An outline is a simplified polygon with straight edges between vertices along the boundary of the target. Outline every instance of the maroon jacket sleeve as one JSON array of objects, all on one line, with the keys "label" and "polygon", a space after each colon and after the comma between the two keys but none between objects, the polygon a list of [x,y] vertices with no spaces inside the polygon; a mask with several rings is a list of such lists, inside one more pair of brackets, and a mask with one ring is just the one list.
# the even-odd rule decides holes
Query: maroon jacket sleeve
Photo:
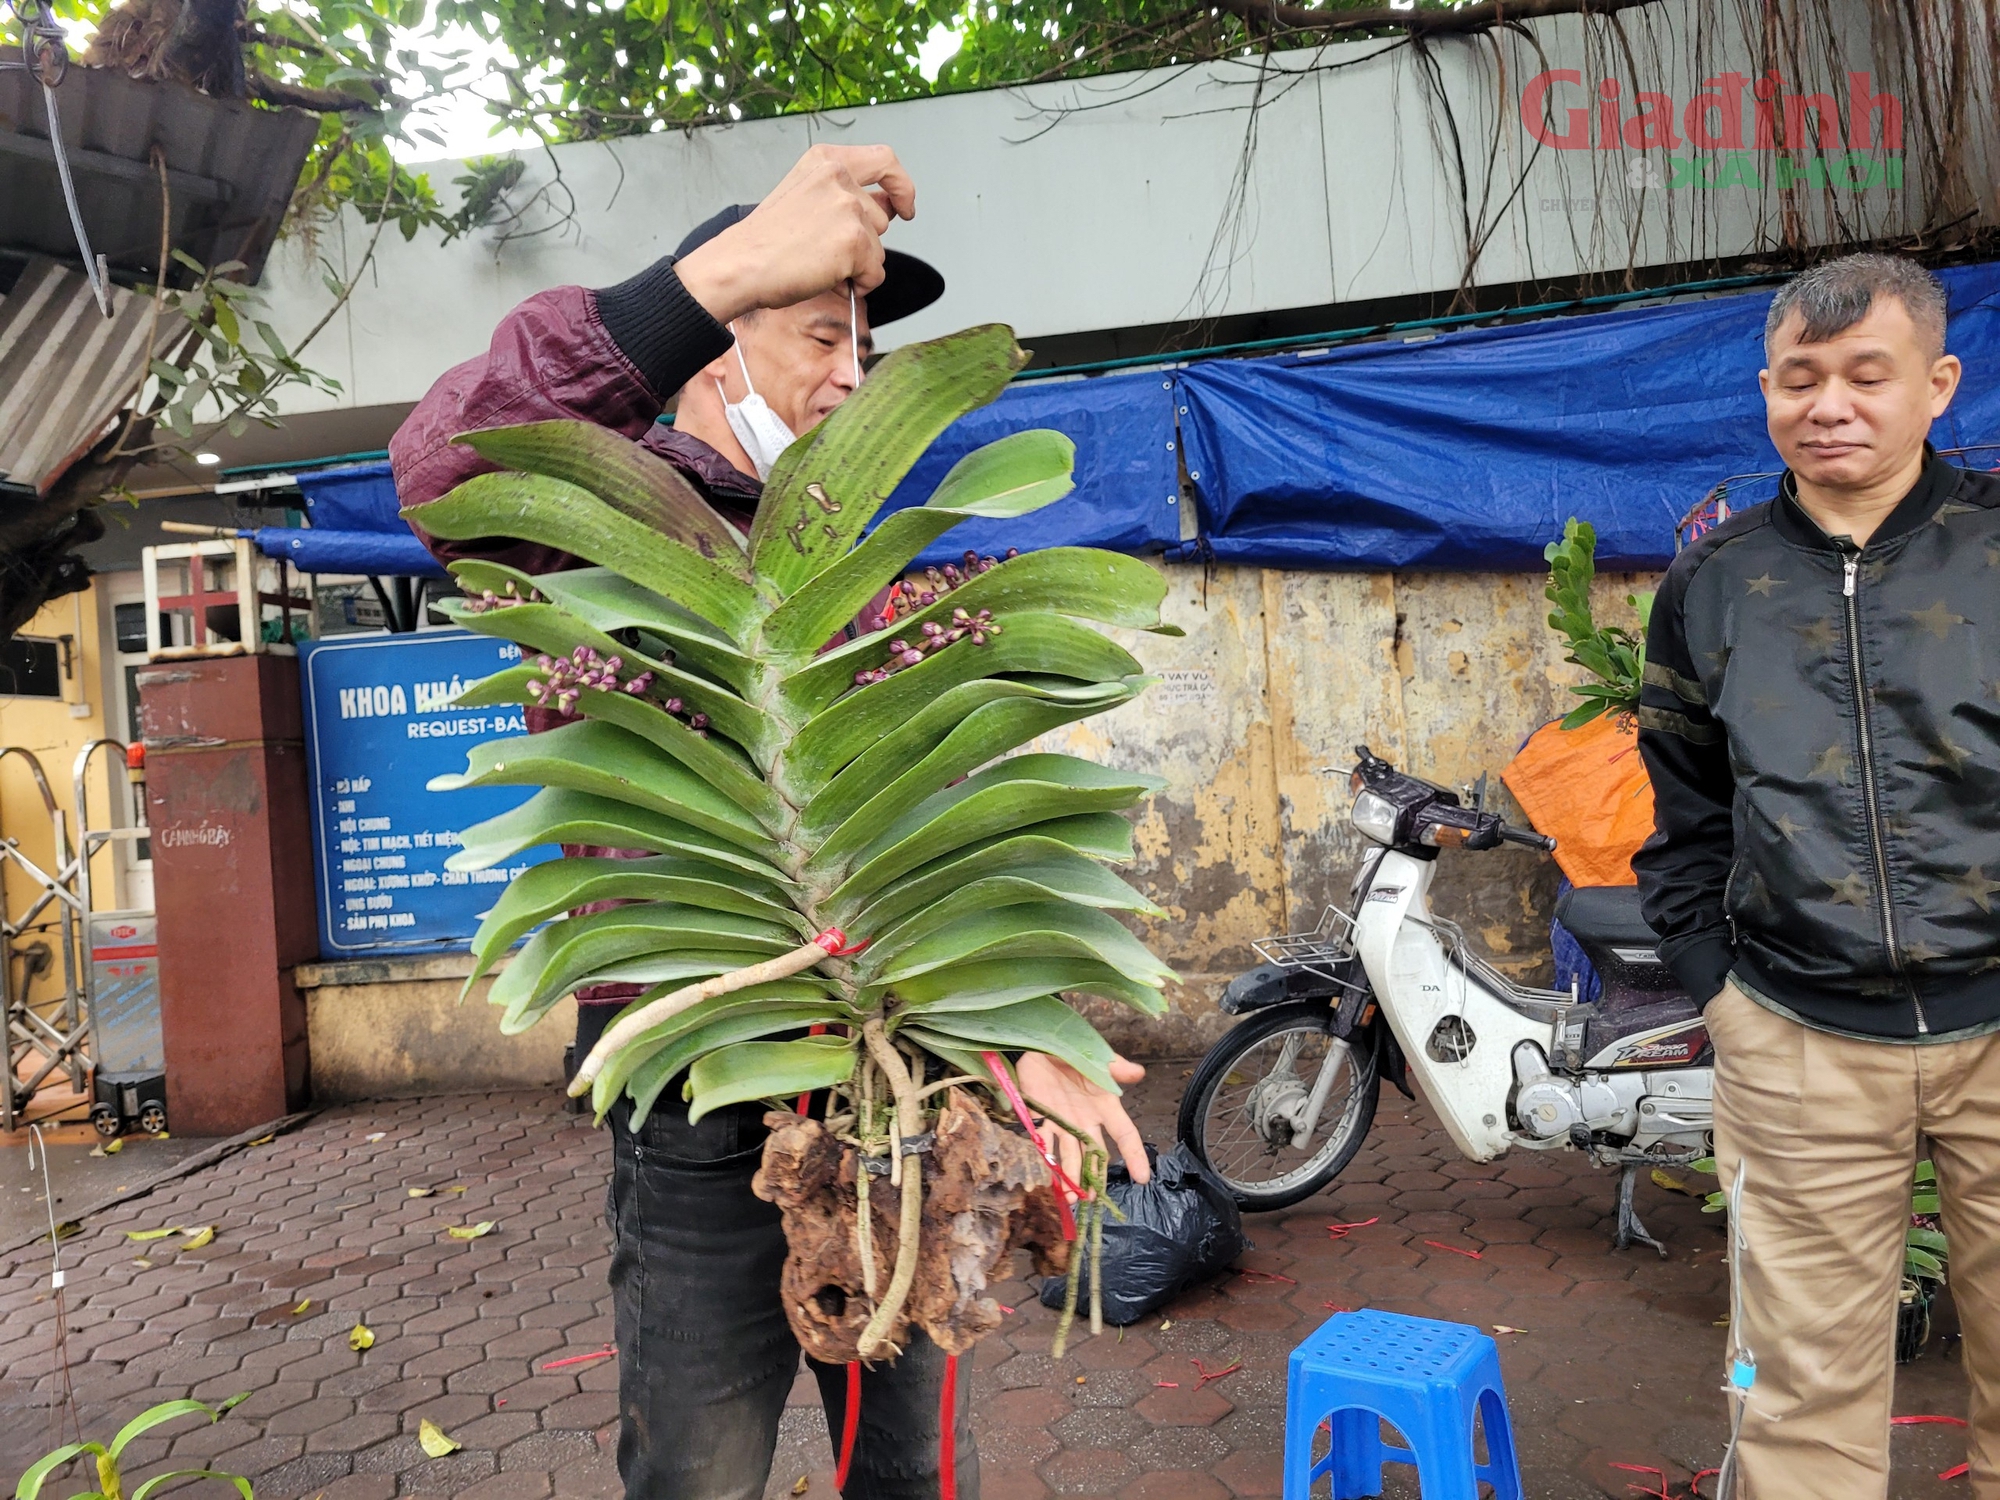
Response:
[{"label": "maroon jacket sleeve", "polygon": [[[404,506],[421,506],[445,494],[467,477],[496,468],[451,439],[461,433],[489,427],[563,418],[582,419],[638,440],[652,427],[670,397],[700,368],[728,348],[732,337],[685,292],[667,260],[625,283],[600,291],[565,286],[531,297],[502,319],[486,352],[453,368],[438,380],[393,436],[389,450],[397,492]],[[556,549],[510,540],[447,541],[428,536],[419,522],[412,527],[440,562],[475,556],[538,573],[570,567],[575,561]]]}]

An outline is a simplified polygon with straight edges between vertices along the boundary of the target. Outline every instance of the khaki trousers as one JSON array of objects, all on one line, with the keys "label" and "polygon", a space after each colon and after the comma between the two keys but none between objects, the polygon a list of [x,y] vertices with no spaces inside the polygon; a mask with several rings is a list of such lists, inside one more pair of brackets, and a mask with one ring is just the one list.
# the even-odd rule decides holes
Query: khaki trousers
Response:
[{"label": "khaki trousers", "polygon": [[1738,1449],[1739,1500],[1883,1500],[1888,1491],[1894,1330],[1913,1169],[1924,1136],[1937,1170],[1950,1252],[1947,1275],[1964,1330],[1964,1366],[1970,1387],[1970,1496],[2000,1500],[2000,1035],[1924,1047],[1855,1040],[1810,1029],[1763,1008],[1731,984],[1706,1009],[1716,1051],[1715,1128],[1719,1173],[1725,1189],[1745,1170],[1741,1225],[1748,1243],[1738,1267],[1740,1324],[1733,1330],[1757,1361]]}]

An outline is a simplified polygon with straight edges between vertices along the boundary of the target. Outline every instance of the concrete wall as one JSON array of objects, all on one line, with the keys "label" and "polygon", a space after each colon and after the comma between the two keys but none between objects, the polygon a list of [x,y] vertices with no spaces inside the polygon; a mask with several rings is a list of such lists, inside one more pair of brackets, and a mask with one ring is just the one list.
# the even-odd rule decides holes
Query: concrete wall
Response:
[{"label": "concrete wall", "polygon": [[[1522,88],[1543,69],[1571,69],[1591,83],[1563,83],[1553,101],[1559,127],[1601,79],[1622,79],[1629,114],[1640,91],[1659,90],[1684,106],[1716,72],[1756,73],[1756,43],[1733,8],[1675,0],[1648,9],[1642,38],[1627,52],[1608,47],[1603,27],[1564,17],[1417,49],[1376,40],[1186,67],[571,144],[526,154],[524,177],[507,199],[520,216],[440,248],[433,234],[381,236],[372,270],[311,350],[311,362],[343,383],[338,394],[288,387],[279,399],[287,412],[416,401],[443,369],[483,349],[498,318],[527,295],[565,282],[604,287],[644,268],[723,204],[759,199],[812,143],[892,144],[919,184],[918,218],[892,228],[889,243],[935,260],[950,284],[939,304],[888,329],[884,348],[993,319],[1011,324],[1031,347],[1036,338],[1396,297],[1756,253],[1791,235],[1808,244],[1829,238],[1837,214],[1857,238],[1914,231],[1921,171],[1913,160],[1904,189],[1779,196],[1767,151],[1755,154],[1758,181],[1679,186],[1666,149],[1556,150],[1537,143],[1522,121]],[[328,306],[321,257],[346,278],[373,236],[352,213],[324,235],[278,246],[264,278],[276,325],[289,339],[315,324]],[[1887,71],[1874,55],[1865,0],[1841,0],[1824,46],[1786,75],[1788,86],[1846,97],[1845,69]],[[424,166],[447,197],[458,163]]]},{"label": "concrete wall", "polygon": [[560,1087],[563,1078],[562,1053],[575,1031],[575,1003],[563,1000],[542,1023],[517,1036],[502,1035],[497,1013],[484,1003],[492,979],[481,980],[461,1006],[458,996],[471,963],[465,954],[418,959],[387,959],[301,966],[294,975],[307,996],[312,1098],[321,1103],[418,1094],[523,1087]]},{"label": "concrete wall", "polygon": [[[1232,567],[1171,569],[1166,617],[1189,632],[1183,640],[1118,632],[1146,667],[1167,679],[1133,705],[1049,736],[1043,746],[1161,774],[1170,781],[1138,818],[1136,882],[1171,914],[1141,930],[1181,976],[1164,1023],[1149,1023],[1109,1004],[1092,1002],[1089,1013],[1116,1043],[1141,1055],[1200,1052],[1227,1026],[1214,1001],[1226,980],[1257,961],[1250,944],[1266,934],[1312,927],[1328,902],[1342,902],[1362,844],[1345,823],[1354,744],[1363,743],[1414,774],[1457,788],[1491,771],[1491,790],[1511,809],[1497,776],[1528,732],[1574,705],[1565,687],[1583,679],[1548,626],[1539,575],[1306,573]],[[1473,947],[1511,975],[1545,974],[1557,870],[1545,856],[1510,848],[1441,856],[1435,900],[1438,911],[1462,924]],[[1652,582],[1631,576],[1599,579],[1599,619],[1633,623],[1625,595]]]}]

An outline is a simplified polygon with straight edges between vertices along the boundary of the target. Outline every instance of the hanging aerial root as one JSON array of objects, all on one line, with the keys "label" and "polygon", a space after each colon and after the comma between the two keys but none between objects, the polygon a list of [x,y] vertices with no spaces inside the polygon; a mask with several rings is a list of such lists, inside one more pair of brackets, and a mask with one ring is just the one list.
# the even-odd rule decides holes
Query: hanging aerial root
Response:
[{"label": "hanging aerial root", "polygon": [[580,1065],[567,1093],[573,1098],[587,1094],[612,1056],[640,1035],[701,1002],[755,985],[791,977],[833,956],[850,952],[843,931],[830,927],[804,945],[769,960],[686,986],[651,1002],[610,1026]]},{"label": "hanging aerial root", "polygon": [[[861,1359],[892,1357],[898,1350],[885,1336],[899,1319],[914,1280],[918,1258],[922,1212],[922,1171],[919,1162],[902,1174],[897,1253],[889,1286],[857,1340]],[[895,1100],[896,1127],[891,1136],[895,1162],[900,1162],[903,1137],[915,1138],[923,1133],[918,1087],[921,1078],[913,1079],[889,1041],[880,1019],[871,1019],[863,1024],[862,1035],[870,1055],[888,1082]]]}]

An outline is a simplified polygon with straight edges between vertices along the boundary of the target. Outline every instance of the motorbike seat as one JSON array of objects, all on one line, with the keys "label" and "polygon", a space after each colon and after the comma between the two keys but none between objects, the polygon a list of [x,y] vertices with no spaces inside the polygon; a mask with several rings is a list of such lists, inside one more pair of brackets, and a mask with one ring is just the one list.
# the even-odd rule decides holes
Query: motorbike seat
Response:
[{"label": "motorbike seat", "polygon": [[1557,904],[1556,917],[1587,951],[1600,951],[1620,947],[1654,949],[1659,940],[1641,915],[1637,886],[1575,887],[1564,893]]}]

